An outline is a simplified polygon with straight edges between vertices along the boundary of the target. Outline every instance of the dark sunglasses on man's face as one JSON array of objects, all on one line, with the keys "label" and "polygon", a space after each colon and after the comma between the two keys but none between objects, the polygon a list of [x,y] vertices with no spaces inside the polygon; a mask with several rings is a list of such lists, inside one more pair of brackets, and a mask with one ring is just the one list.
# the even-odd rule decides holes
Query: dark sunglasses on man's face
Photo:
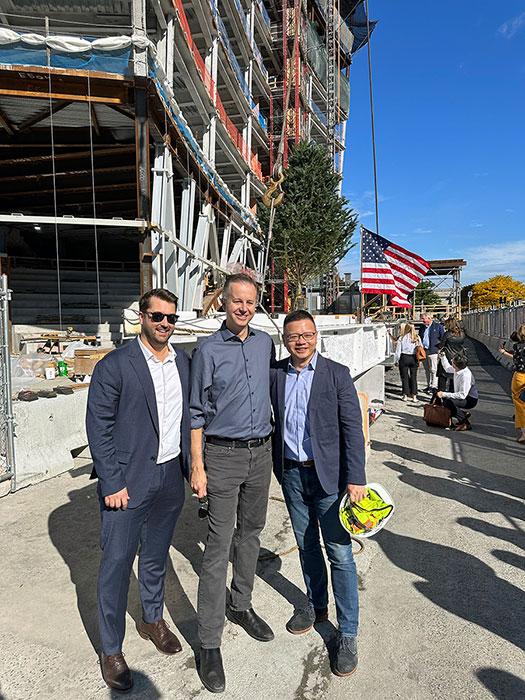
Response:
[{"label": "dark sunglasses on man's face", "polygon": [[146,311],[147,316],[155,323],[161,323],[165,317],[169,325],[173,325],[176,323],[179,317],[177,314],[165,314],[161,312],[152,312]]}]

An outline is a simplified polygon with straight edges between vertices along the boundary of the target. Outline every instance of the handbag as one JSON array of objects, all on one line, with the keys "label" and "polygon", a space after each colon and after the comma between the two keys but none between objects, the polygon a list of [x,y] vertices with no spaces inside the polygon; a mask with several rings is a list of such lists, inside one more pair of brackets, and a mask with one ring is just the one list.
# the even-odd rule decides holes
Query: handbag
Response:
[{"label": "handbag", "polygon": [[420,362],[426,359],[426,352],[425,348],[421,345],[417,345],[416,348],[415,352],[415,356],[417,361]]},{"label": "handbag", "polygon": [[427,425],[430,426],[446,428],[450,426],[451,418],[451,411],[443,405],[441,399],[434,396],[430,403],[424,406],[424,419]]}]

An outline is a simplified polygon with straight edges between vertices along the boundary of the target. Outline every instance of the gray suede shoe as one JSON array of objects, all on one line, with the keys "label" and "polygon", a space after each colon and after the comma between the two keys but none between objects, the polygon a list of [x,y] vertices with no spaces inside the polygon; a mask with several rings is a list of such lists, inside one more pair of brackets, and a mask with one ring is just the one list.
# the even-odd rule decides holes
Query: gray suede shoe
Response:
[{"label": "gray suede shoe", "polygon": [[347,637],[340,635],[337,644],[333,665],[333,671],[336,676],[346,676],[350,675],[356,670],[358,662],[357,645],[357,639],[354,637]]}]

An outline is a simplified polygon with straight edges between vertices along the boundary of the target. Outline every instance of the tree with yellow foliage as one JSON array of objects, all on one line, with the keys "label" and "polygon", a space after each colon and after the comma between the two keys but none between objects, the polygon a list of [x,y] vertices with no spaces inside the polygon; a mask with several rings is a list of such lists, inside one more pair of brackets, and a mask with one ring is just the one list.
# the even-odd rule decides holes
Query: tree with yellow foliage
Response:
[{"label": "tree with yellow foliage", "polygon": [[472,308],[481,308],[495,305],[497,306],[501,303],[508,304],[514,301],[525,299],[525,284],[507,275],[497,275],[487,280],[474,284],[472,288]]}]

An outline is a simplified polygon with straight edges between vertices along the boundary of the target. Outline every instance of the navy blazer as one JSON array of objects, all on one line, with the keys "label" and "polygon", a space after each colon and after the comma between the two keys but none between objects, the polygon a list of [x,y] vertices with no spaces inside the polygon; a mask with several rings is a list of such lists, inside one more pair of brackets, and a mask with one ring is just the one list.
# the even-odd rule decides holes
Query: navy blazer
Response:
[{"label": "navy blazer", "polygon": [[[141,503],[148,492],[151,474],[147,465],[156,464],[159,446],[159,427],[154,384],[145,358],[137,338],[108,354],[96,364],[92,377],[89,390],[86,423],[87,435],[93,463],[91,478],[98,478],[101,496],[113,494],[127,486],[130,498],[129,507],[135,507]],[[190,359],[184,350],[173,346],[176,351],[176,363],[181,382],[183,398],[183,409],[181,425],[181,462],[184,474],[188,478],[190,462],[190,418],[189,411]]]},{"label": "navy blazer", "polygon": [[[326,493],[331,494],[343,491],[349,483],[361,485],[366,484],[365,465],[365,449],[360,405],[356,390],[348,368],[319,354],[318,355],[307,409],[315,467],[320,482]],[[285,358],[274,365],[271,371],[271,399],[274,413],[275,427],[273,438],[273,449],[274,471],[280,483],[284,466],[284,428],[286,380],[289,358]]]},{"label": "navy blazer", "polygon": [[[433,320],[429,327],[429,347],[427,351],[428,355],[438,354],[440,349],[439,345],[444,335],[445,331],[443,325],[438,322]],[[419,334],[422,342],[426,327],[423,323],[419,330]]]}]

